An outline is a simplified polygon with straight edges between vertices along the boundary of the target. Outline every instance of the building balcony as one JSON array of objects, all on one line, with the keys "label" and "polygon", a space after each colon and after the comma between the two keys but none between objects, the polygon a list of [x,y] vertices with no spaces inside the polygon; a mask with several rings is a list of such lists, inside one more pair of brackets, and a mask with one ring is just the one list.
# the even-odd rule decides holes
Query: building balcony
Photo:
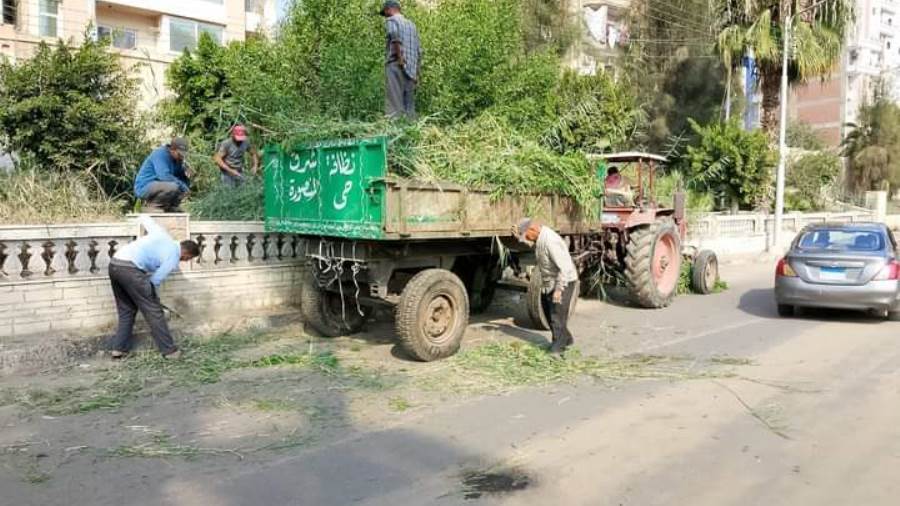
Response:
[{"label": "building balcony", "polygon": [[626,12],[630,9],[632,4],[631,0],[582,0],[581,4],[582,8],[588,8],[597,9],[603,6],[606,6],[612,9],[620,10]]},{"label": "building balcony", "polygon": [[123,8],[127,10],[136,11],[149,15],[170,15],[176,17],[193,19],[198,21],[221,25],[227,24],[228,19],[225,0],[97,0],[97,8],[98,12],[101,6],[110,6],[114,8]]}]

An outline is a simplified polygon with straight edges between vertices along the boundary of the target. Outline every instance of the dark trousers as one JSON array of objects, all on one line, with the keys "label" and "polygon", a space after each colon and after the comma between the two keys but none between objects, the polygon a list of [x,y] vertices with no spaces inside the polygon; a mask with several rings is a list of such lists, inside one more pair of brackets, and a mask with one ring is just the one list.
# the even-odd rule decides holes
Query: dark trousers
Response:
[{"label": "dark trousers", "polygon": [[174,212],[181,212],[180,204],[185,194],[177,184],[173,182],[155,181],[148,186],[148,192],[144,199],[144,212],[161,212],[165,213]]},{"label": "dark trousers", "polygon": [[571,305],[574,299],[577,282],[572,282],[563,290],[561,303],[556,304],[552,300],[553,293],[544,293],[541,300],[543,309],[551,329],[552,341],[551,349],[555,351],[559,351],[563,350],[568,346],[574,343],[574,338],[568,328],[568,321]]},{"label": "dark trousers", "polygon": [[177,350],[172,337],[156,290],[150,280],[150,275],[139,269],[132,263],[114,259],[110,263],[108,271],[116,303],[118,318],[118,329],[110,344],[111,350],[127,352],[132,348],[133,328],[137,311],[140,310],[150,327],[152,336],[160,352],[165,356]]},{"label": "dark trousers", "polygon": [[411,119],[416,117],[415,106],[416,82],[408,77],[399,62],[390,62],[385,67],[386,91],[386,115],[389,117],[399,117],[404,116]]}]

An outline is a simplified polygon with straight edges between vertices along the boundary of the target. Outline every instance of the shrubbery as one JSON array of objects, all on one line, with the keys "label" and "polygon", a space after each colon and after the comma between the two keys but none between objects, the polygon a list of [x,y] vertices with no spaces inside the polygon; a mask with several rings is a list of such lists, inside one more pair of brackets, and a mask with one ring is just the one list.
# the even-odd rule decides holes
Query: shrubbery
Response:
[{"label": "shrubbery", "polygon": [[740,207],[757,207],[767,201],[771,190],[772,170],[775,160],[774,154],[769,147],[766,135],[761,130],[753,131],[744,131],[735,121],[718,123],[702,126],[691,120],[691,126],[698,139],[695,145],[688,146],[681,160],[681,167],[687,178],[689,186],[697,190],[708,192],[729,202],[734,210]]},{"label": "shrubbery", "polygon": [[97,181],[104,192],[113,195],[128,191],[135,170],[148,148],[145,138],[145,126],[136,108],[137,82],[121,65],[116,55],[107,50],[108,42],[88,38],[78,46],[60,40],[54,47],[42,42],[33,57],[14,64],[0,59],[0,150],[15,152],[27,165],[36,167],[43,171],[88,174]]}]

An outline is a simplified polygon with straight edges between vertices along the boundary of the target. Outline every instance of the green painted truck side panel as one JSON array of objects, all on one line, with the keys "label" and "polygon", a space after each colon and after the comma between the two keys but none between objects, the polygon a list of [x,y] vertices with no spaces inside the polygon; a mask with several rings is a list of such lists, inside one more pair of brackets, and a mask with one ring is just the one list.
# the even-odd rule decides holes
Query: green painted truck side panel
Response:
[{"label": "green painted truck side panel", "polygon": [[384,178],[387,168],[387,143],[384,137],[370,139],[331,141],[299,146],[286,150],[279,146],[266,146],[263,155],[265,174],[265,213],[266,229],[270,231],[360,239],[381,239],[384,235]]}]

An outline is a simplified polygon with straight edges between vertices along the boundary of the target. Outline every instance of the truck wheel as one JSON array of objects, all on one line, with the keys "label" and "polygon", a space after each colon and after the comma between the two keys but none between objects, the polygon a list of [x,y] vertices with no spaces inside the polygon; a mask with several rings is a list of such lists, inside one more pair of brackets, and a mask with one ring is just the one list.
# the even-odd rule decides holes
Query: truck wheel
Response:
[{"label": "truck wheel", "polygon": [[[534,329],[543,331],[550,330],[549,321],[545,313],[541,302],[542,290],[542,280],[540,271],[538,267],[534,267],[531,272],[529,285],[526,297],[527,299],[527,309]],[[574,312],[580,293],[580,281],[575,281],[576,285],[575,294],[573,298],[569,313],[570,318]]]},{"label": "truck wheel", "polygon": [[629,289],[636,304],[646,308],[661,308],[670,305],[676,293],[682,260],[680,238],[676,225],[669,217],[658,220],[649,226],[631,231],[629,241],[626,247],[625,274]]},{"label": "truck wheel", "polygon": [[358,313],[356,302],[352,295],[345,295],[342,310],[341,295],[323,290],[318,286],[312,275],[307,275],[301,289],[301,311],[304,321],[324,337],[337,337],[358,332],[363,328],[366,318]]},{"label": "truck wheel", "polygon": [[709,250],[702,250],[697,254],[692,263],[692,270],[691,285],[694,292],[700,294],[708,294],[712,293],[719,278],[718,269],[718,261],[714,252]]},{"label": "truck wheel", "polygon": [[531,271],[527,295],[527,309],[534,329],[543,331],[550,330],[549,323],[543,309],[541,300],[542,296],[542,278],[539,268],[535,266]]},{"label": "truck wheel", "polygon": [[457,352],[468,324],[469,302],[466,289],[459,277],[445,269],[427,269],[416,274],[407,284],[401,294],[399,303],[396,308],[396,330],[402,346],[409,355],[420,361],[431,361],[449,357]]}]

